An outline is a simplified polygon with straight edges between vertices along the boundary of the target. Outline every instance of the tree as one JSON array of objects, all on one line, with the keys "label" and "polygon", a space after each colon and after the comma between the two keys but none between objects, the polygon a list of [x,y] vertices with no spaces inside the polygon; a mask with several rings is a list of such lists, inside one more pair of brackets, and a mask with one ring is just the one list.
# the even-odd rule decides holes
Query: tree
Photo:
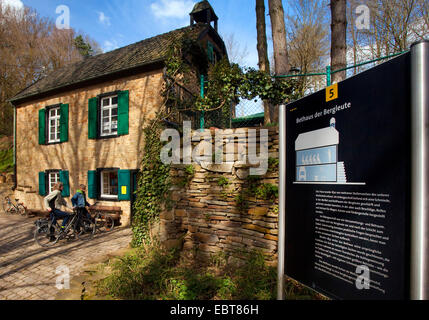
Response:
[{"label": "tree", "polygon": [[[346,40],[347,28],[347,14],[346,9],[347,7],[346,0],[331,0],[330,6],[331,10],[331,67],[333,71],[345,68],[347,65],[347,44]],[[346,70],[341,72],[337,72],[332,75],[332,82],[335,83],[344,80],[346,77]]]},{"label": "tree", "polygon": [[269,0],[269,11],[271,22],[274,54],[275,74],[278,75],[288,75],[290,68],[288,54],[287,49],[287,45],[285,23],[284,12],[282,2],[281,0]]},{"label": "tree", "polygon": [[83,35],[79,35],[75,38],[74,39],[74,44],[75,46],[79,52],[83,57],[88,57],[93,55],[94,53],[94,52],[90,44],[86,42],[85,41],[82,36]]},{"label": "tree", "polygon": [[[379,58],[394,53],[400,52],[408,49],[413,42],[429,37],[429,22],[428,13],[429,3],[425,0],[399,0],[395,1],[383,0],[348,0],[348,15],[350,23],[348,27],[348,32],[350,36],[349,46],[353,48],[353,59],[355,63],[362,61]],[[354,22],[357,17],[356,10],[357,6],[362,5],[368,6],[370,15],[369,20],[369,29],[359,29]],[[369,67],[370,66],[356,68],[355,72]]]},{"label": "tree", "polygon": [[[266,73],[270,73],[270,67],[268,55],[268,49],[266,32],[265,11],[265,5],[264,0],[256,0],[256,17],[257,21],[256,25],[257,31],[257,42],[258,62],[259,70]],[[263,101],[264,109],[264,124],[268,124],[271,123],[272,115],[273,111],[268,101]]]},{"label": "tree", "polygon": [[[282,2],[281,0],[268,0],[270,18],[271,22],[273,43],[274,59],[274,65],[275,75],[288,75],[290,68],[287,47],[286,33],[285,24],[284,12]],[[274,114],[272,117],[272,122],[278,122],[278,106],[276,106],[274,110]]]},{"label": "tree", "polygon": [[[329,55],[329,30],[328,25],[326,0],[289,0],[289,7],[292,12],[287,17],[288,41],[288,49],[290,65],[299,69],[304,74],[315,72],[324,68]],[[297,81],[297,89],[301,97],[304,96],[308,90],[315,91],[322,89],[325,85],[324,77],[300,77]]]},{"label": "tree", "polygon": [[[28,86],[42,78],[48,73],[71,63],[82,60],[82,56],[74,44],[75,30],[58,30],[52,20],[42,17],[34,10],[27,7],[17,9],[0,3],[0,127],[0,134],[11,135],[13,127],[13,108],[7,101]],[[92,47],[99,48],[94,42],[88,41],[88,37],[84,39],[86,43],[90,43]]]},{"label": "tree", "polygon": [[235,37],[234,33],[232,33],[226,36],[225,37],[225,44],[228,54],[229,61],[240,65],[244,65],[245,63],[245,59],[249,54],[249,52],[246,45],[242,47],[239,41],[236,40]]}]

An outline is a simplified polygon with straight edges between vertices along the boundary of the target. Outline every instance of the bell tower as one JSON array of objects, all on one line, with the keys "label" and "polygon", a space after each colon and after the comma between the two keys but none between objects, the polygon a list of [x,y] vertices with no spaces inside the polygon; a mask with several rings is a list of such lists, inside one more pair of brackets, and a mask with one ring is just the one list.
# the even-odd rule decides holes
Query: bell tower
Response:
[{"label": "bell tower", "polygon": [[218,18],[210,4],[207,0],[205,0],[196,4],[190,14],[190,23],[191,27],[195,23],[199,23],[210,24],[211,26],[211,22],[214,22],[214,28],[217,33],[218,29]]}]

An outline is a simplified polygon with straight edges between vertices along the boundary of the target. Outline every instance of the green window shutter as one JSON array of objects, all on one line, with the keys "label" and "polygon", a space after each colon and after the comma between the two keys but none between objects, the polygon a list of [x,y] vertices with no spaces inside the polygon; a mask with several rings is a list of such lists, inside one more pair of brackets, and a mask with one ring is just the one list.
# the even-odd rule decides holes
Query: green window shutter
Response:
[{"label": "green window shutter", "polygon": [[69,176],[69,172],[67,171],[60,171],[59,175],[60,177],[60,182],[62,182],[64,186],[62,193],[62,196],[65,197],[69,197],[70,195],[70,191]]},{"label": "green window shutter", "polygon": [[97,199],[97,172],[95,171],[88,171],[88,198],[93,199]]},{"label": "green window shutter", "polygon": [[91,139],[96,139],[97,137],[97,116],[98,102],[98,98],[97,97],[89,99],[88,106],[88,138]]},{"label": "green window shutter", "polygon": [[129,170],[119,170],[118,175],[118,180],[119,187],[118,196],[118,200],[127,201],[131,200],[131,189],[130,191],[131,183],[131,171]]},{"label": "green window shutter", "polygon": [[129,91],[122,91],[118,93],[118,135],[128,135],[129,133]]},{"label": "green window shutter", "polygon": [[214,62],[214,51],[213,44],[210,42],[208,42],[207,47],[208,53],[207,51],[209,61],[212,62]]},{"label": "green window shutter", "polygon": [[39,172],[39,195],[44,196],[46,196],[46,177],[45,172]]},{"label": "green window shutter", "polygon": [[39,109],[39,145],[45,145],[46,143],[46,136],[45,132],[46,126],[45,121],[46,123],[46,113],[45,109],[41,109],[40,111]]},{"label": "green window shutter", "polygon": [[61,104],[60,111],[60,141],[62,142],[66,142],[68,141],[69,133],[68,135],[69,128],[69,124],[68,126],[69,120],[69,105],[67,104]]}]

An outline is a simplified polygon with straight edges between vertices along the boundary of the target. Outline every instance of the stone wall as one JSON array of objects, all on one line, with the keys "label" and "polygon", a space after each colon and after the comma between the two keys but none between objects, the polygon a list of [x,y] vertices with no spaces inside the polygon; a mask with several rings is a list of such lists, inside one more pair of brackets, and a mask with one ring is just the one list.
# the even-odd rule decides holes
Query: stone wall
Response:
[{"label": "stone wall", "polygon": [[[134,170],[140,167],[144,143],[143,130],[145,123],[154,118],[157,110],[161,104],[160,90],[163,81],[162,71],[158,70],[71,91],[21,105],[17,109],[17,124],[16,143],[17,161],[17,188],[15,192],[15,197],[23,201],[28,208],[39,210],[43,209],[43,197],[38,195],[38,173],[50,169],[68,170],[70,175],[70,191],[72,196],[77,189],[80,183],[87,184],[87,171],[99,168],[116,168]],[[103,93],[113,92],[119,90],[129,90],[129,135],[114,138],[93,140],[88,139],[88,99]],[[69,104],[69,142],[51,145],[38,145],[38,110],[59,103]],[[121,207],[123,212],[121,223],[127,226],[130,222],[130,201],[113,202],[109,201],[99,201],[99,205]]]},{"label": "stone wall", "polygon": [[[198,164],[193,164],[195,172],[193,176],[186,173],[186,165],[172,165],[171,174],[174,184],[172,188],[172,199],[175,204],[173,209],[164,211],[161,215],[160,226],[160,239],[168,246],[180,244],[187,250],[194,250],[198,253],[207,256],[222,251],[226,253],[237,253],[241,250],[248,250],[257,249],[262,250],[270,262],[276,263],[278,234],[278,198],[266,200],[257,197],[251,189],[266,184],[278,186],[278,165],[274,164],[269,168],[267,173],[255,181],[252,177],[248,178],[251,165],[243,162],[246,158],[246,150],[240,150],[237,142],[233,152],[233,161],[222,165],[207,165],[203,160]],[[269,128],[268,150],[271,164],[274,159],[278,159],[278,128]],[[248,129],[236,129],[224,131],[226,140],[239,142],[248,141],[246,137]],[[183,186],[189,176],[190,181],[187,185]],[[224,148],[224,157],[228,153]],[[214,136],[214,130],[209,133]]]}]

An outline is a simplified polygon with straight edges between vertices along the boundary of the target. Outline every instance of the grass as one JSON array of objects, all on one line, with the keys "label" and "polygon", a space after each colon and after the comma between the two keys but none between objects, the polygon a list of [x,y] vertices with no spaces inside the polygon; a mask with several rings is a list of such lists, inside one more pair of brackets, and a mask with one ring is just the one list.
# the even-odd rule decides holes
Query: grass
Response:
[{"label": "grass", "polygon": [[146,248],[135,248],[123,257],[118,259],[107,266],[111,269],[110,275],[96,283],[97,295],[108,296],[114,299],[139,300],[268,300],[276,298],[276,269],[266,265],[263,255],[257,252],[241,253],[244,263],[228,263],[230,257],[221,252],[211,257],[207,263],[196,262],[192,258],[181,256],[177,250],[165,250],[156,245]]},{"label": "grass", "polygon": [[5,150],[0,150],[0,173],[6,172],[8,173],[13,171],[13,149],[7,149]]},{"label": "grass", "polygon": [[[213,255],[206,263],[198,262],[188,255],[181,255],[179,251],[162,249],[159,245],[155,244],[142,248],[131,249],[125,256],[116,259],[105,264],[102,268],[108,271],[106,276],[96,282],[95,286],[96,290],[95,295],[117,300],[275,300],[277,289],[277,272],[275,267],[267,266],[262,253],[257,251],[247,252],[237,252],[234,256],[240,256],[240,259],[234,259],[223,252]],[[324,299],[321,296],[291,280],[287,280],[285,288],[286,298],[298,300],[309,299]]]}]

